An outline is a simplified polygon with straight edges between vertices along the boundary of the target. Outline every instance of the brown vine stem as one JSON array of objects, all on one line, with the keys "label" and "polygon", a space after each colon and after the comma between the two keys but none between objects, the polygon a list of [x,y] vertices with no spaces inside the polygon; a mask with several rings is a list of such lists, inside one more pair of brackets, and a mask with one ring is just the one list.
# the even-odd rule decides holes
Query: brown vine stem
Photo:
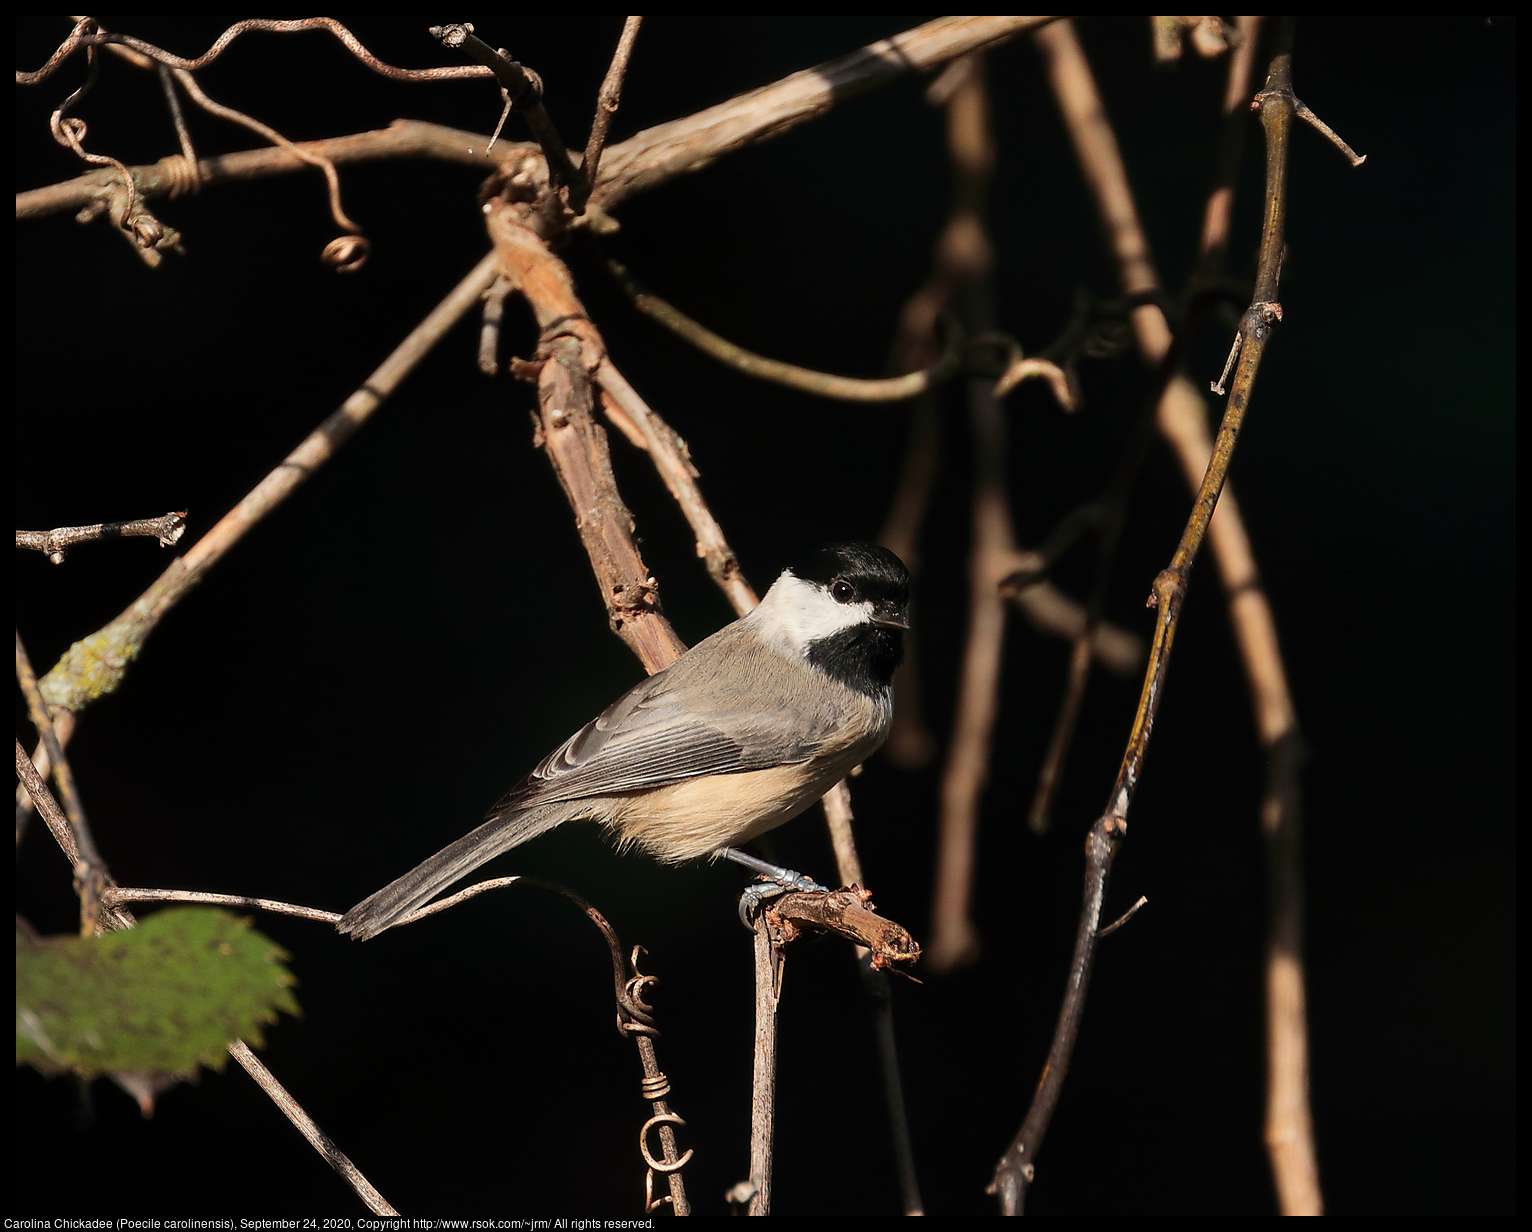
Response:
[{"label": "brown vine stem", "polygon": [[[1291,84],[1291,23],[1285,21],[1264,89],[1256,97],[1267,142],[1266,188],[1258,272],[1254,299],[1240,321],[1244,341],[1223,420],[1189,518],[1170,565],[1155,578],[1150,604],[1157,608],[1157,620],[1141,696],[1124,756],[1105,813],[1092,825],[1087,841],[1086,889],[1064,1001],[1040,1085],[1020,1131],[999,1162],[989,1190],[998,1196],[1003,1213],[1019,1214],[1034,1170],[1034,1161],[1057,1104],[1081,1018],[1100,925],[1101,907],[1113,857],[1127,829],[1127,817],[1161,698],[1166,671],[1191,568],[1217,505],[1262,357],[1281,315],[1277,292],[1286,204],[1287,150],[1295,109]],[[1057,52],[1069,56],[1073,33],[1061,27],[1044,34]],[[1138,256],[1146,263],[1147,247]]]},{"label": "brown vine stem", "polygon": [[606,263],[636,308],[712,358],[751,377],[826,398],[863,403],[884,403],[912,399],[932,390],[958,371],[962,364],[962,341],[954,330],[940,356],[930,365],[903,375],[884,378],[852,378],[812,370],[754,353],[716,334],[664,300],[641,287],[626,267],[611,259]]}]

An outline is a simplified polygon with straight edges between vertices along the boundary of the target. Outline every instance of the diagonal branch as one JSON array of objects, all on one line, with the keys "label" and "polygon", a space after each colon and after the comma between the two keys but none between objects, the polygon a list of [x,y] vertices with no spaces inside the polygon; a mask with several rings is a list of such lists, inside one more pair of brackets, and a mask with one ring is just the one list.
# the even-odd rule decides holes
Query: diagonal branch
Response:
[{"label": "diagonal branch", "polygon": [[932,21],[689,116],[647,129],[608,151],[592,198],[607,211],[632,193],[649,190],[677,176],[698,170],[732,150],[775,136],[827,112],[838,103],[887,84],[910,73],[929,70],[968,53],[1001,43],[1054,19],[1046,17],[944,17]]},{"label": "diagonal branch", "polygon": [[274,510],[351,438],[455,323],[479,302],[494,276],[494,259],[486,256],[401,343],[372,375],[183,556],[173,561],[153,584],[112,622],[72,646],[41,681],[42,694],[50,706],[77,713],[102,695],[115,691],[129,666],[162,619],[248,531]]}]

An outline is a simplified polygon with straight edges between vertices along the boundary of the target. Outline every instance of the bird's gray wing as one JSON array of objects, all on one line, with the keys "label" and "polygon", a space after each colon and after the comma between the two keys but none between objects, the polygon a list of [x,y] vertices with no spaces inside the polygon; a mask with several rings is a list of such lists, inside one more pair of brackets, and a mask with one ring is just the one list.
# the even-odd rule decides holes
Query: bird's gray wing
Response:
[{"label": "bird's gray wing", "polygon": [[490,817],[537,805],[662,786],[706,775],[737,773],[808,760],[832,726],[814,707],[812,690],[798,687],[794,672],[761,671],[762,656],[773,652],[750,646],[730,646],[731,638],[712,656],[689,655],[638,684],[541,761],[526,779],[495,805]]}]

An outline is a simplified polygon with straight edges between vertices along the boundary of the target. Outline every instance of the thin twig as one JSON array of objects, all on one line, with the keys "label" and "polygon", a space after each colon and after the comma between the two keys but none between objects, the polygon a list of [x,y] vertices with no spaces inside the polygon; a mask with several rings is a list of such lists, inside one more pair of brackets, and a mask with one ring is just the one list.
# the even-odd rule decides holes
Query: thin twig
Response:
[{"label": "thin twig", "polygon": [[1097,941],[1116,931],[1131,920],[1148,902],[1147,896],[1140,896],[1124,914],[1110,924],[1103,927],[1097,933]]},{"label": "thin twig", "polygon": [[575,166],[543,103],[543,87],[539,75],[512,59],[502,50],[497,51],[475,36],[473,25],[462,23],[430,28],[430,33],[447,48],[459,51],[490,69],[505,93],[508,106],[522,113],[545,155],[555,189],[562,189],[573,215],[580,215],[590,194],[590,185],[583,172]]},{"label": "thin twig", "polygon": [[1359,155],[1328,125],[1299,100],[1294,98],[1297,117],[1308,123],[1327,138],[1330,142],[1346,156],[1354,168],[1359,167],[1366,161],[1367,155]]},{"label": "thin twig", "polygon": [[[1258,738],[1266,755],[1266,779],[1260,811],[1268,874],[1268,934],[1265,961],[1267,1084],[1264,1137],[1280,1208],[1286,1214],[1317,1214],[1323,1211],[1309,1093],[1307,1017],[1302,941],[1303,899],[1300,772],[1303,743],[1271,611],[1230,492],[1225,492],[1209,533],[1250,689]],[[1247,121],[1248,71],[1240,72],[1244,61],[1252,57],[1259,18],[1239,18],[1239,34],[1247,43],[1236,51],[1225,99],[1227,145],[1236,143]],[[1204,234],[1204,273],[1216,270],[1227,228],[1227,205],[1218,219],[1219,199],[1210,199]],[[1209,454],[1204,416],[1185,416],[1197,444],[1193,464],[1200,470]],[[1302,119],[1303,104],[1293,100]]]},{"label": "thin twig", "polygon": [[54,839],[73,867],[81,863],[79,853],[69,821],[18,739],[16,743],[16,763],[18,780],[28,792]]},{"label": "thin twig", "polygon": [[[16,843],[19,848],[34,809],[31,796],[19,782],[15,791],[15,809]],[[61,748],[67,748],[75,729],[75,715],[67,710],[60,710],[52,716],[55,735]],[[46,745],[40,738],[31,756],[39,774],[46,780],[52,771]]]},{"label": "thin twig", "polygon": [[163,547],[174,546],[184,534],[186,511],[174,511],[156,518],[114,522],[86,526],[62,527],[47,531],[16,531],[16,547],[42,551],[54,565],[63,563],[69,547],[79,543],[136,536],[155,536]]},{"label": "thin twig", "polygon": [[774,944],[765,911],[759,911],[754,924],[755,1017],[753,1054],[751,1138],[749,1179],[754,1188],[747,1213],[752,1216],[768,1216],[771,1210],[777,1044],[777,1012],[780,999],[784,957],[780,949]]},{"label": "thin twig", "polygon": [[[529,142],[504,144],[493,158],[486,149],[488,138],[482,134],[414,120],[395,120],[388,128],[307,142],[295,142],[293,153],[276,146],[211,156],[197,162],[196,175],[203,187],[219,187],[272,176],[293,174],[314,163],[299,158],[300,151],[339,166],[370,162],[417,158],[470,166],[487,174],[503,164],[541,156],[536,146]],[[122,186],[119,174],[115,170],[87,173],[68,181],[16,194],[16,220],[28,220],[89,206],[114,185]],[[128,167],[130,181],[137,186],[140,196],[150,198],[174,196],[188,180],[184,162],[178,154],[155,163]]]},{"label": "thin twig", "polygon": [[[53,776],[63,800],[74,849],[74,885],[80,899],[81,936],[92,936],[96,931],[103,890],[112,883],[109,872],[94,842],[71,767],[54,730],[53,722],[43,698],[32,666],[18,631],[15,638],[15,653],[17,678],[27,703],[30,718],[48,752]],[[17,741],[18,754],[23,751]]]},{"label": "thin twig", "polygon": [[658,322],[707,355],[747,375],[815,395],[838,400],[871,403],[895,402],[914,398],[935,388],[959,370],[962,364],[962,339],[956,331],[950,331],[946,346],[938,358],[926,368],[900,376],[884,378],[853,378],[820,372],[754,353],[711,331],[664,300],[640,287],[625,267],[612,259],[606,263],[638,310]]},{"label": "thin twig", "polygon": [[[913,1216],[924,1213],[899,1062],[890,985],[889,962],[879,961],[868,946],[854,945],[853,954],[873,1021],[880,1075],[904,1214]],[[844,779],[821,799],[836,859],[838,879],[842,886],[865,888],[867,884],[852,832],[852,811],[848,783]],[[920,949],[909,939],[910,948],[899,962],[913,962]],[[887,934],[882,934],[883,948],[888,952]],[[900,697],[900,705],[906,705],[906,698]]]},{"label": "thin twig", "polygon": [[[54,838],[73,868],[77,884],[84,879],[89,885],[91,867],[81,859],[70,822],[18,739],[16,745],[17,776]],[[103,863],[100,867],[102,874],[99,886],[101,897],[87,903],[87,896],[82,893],[82,936],[99,931],[133,926],[134,921],[131,914],[119,908],[100,908],[105,895],[112,888]]]},{"label": "thin twig", "polygon": [[864,991],[873,1005],[873,1020],[880,1074],[900,1189],[902,1213],[908,1217],[925,1214],[925,1205],[921,1196],[895,1035],[890,974],[873,966],[870,953],[858,950],[857,960]]},{"label": "thin twig", "polygon": [[642,16],[626,16],[624,26],[610,64],[599,91],[596,109],[582,163],[582,167],[587,185],[594,184],[598,178],[600,161],[610,124],[619,107],[621,90],[634,42],[642,21]]},{"label": "thin twig", "polygon": [[229,1054],[243,1067],[318,1153],[327,1161],[376,1215],[399,1215],[396,1211],[331,1139],[321,1129],[241,1039],[228,1044]]},{"label": "thin twig", "polygon": [[710,576],[730,601],[737,615],[744,615],[759,602],[755,592],[743,576],[737,558],[696,484],[697,472],[691,461],[685,442],[641,398],[608,358],[594,374],[603,394],[603,406],[609,397],[638,430],[654,465],[694,532],[697,553],[703,560]]},{"label": "thin twig", "polygon": [[71,647],[40,683],[48,704],[78,713],[96,699],[115,690],[131,662],[165,614],[188,593],[235,544],[336,453],[397,388],[449,330],[477,304],[495,275],[494,256],[486,256],[394,350],[358,389],[192,547],[168,566],[156,581],[115,620]]},{"label": "thin twig", "polygon": [[341,918],[341,914],[302,905],[252,896],[157,888],[113,886],[103,894],[103,902],[109,905],[125,902],[170,902],[222,906],[248,910],[260,910],[333,925]]}]

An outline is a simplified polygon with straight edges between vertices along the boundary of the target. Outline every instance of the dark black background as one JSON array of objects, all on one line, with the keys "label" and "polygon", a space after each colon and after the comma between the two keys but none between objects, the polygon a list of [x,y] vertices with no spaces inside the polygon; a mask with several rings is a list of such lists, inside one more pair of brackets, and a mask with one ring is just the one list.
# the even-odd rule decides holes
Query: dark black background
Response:
[{"label": "dark black background", "polygon": [[[1232,475],[1276,613],[1311,758],[1305,773],[1313,1100],[1327,1209],[1338,1212],[1505,1212],[1513,1209],[1514,23],[1386,20],[1300,22],[1295,88],[1369,160],[1357,172],[1309,129],[1293,141],[1284,324],[1264,363]],[[464,324],[334,460],[243,541],[161,625],[121,691],[84,715],[71,756],[100,845],[120,883],[255,894],[342,910],[468,828],[532,763],[639,675],[606,626],[561,491],[530,440],[528,387],[479,377]],[[184,236],[188,254],[150,272],[109,231],[60,216],[18,227],[17,525],[40,528],[190,509],[190,545],[344,398],[485,251],[471,169],[405,162],[342,169],[346,205],[376,246],[365,272],[341,278],[315,259],[333,233],[314,172],[153,205]],[[283,916],[257,922],[292,953],[304,1015],[271,1028],[262,1056],[325,1129],[403,1212],[633,1216],[640,1207],[638,1066],[612,1029],[605,960],[595,934],[558,901],[504,892],[362,947]],[[1261,1140],[1263,875],[1255,812],[1262,779],[1246,691],[1211,566],[1195,571],[1164,706],[1109,897],[1110,914],[1145,893],[1151,905],[1102,948],[1077,1054],[1029,1196],[1033,1212],[1270,1212],[1274,1207]],[[621,206],[612,246],[660,295],[764,354],[849,374],[878,375],[903,301],[923,280],[950,195],[940,116],[912,78]],[[1058,694],[1067,648],[1013,621],[980,850],[978,965],[894,990],[915,1147],[931,1212],[992,1212],[983,1188],[1029,1102],[1056,1013],[1079,899],[1082,834],[1106,800],[1138,686],[1095,681],[1051,836],[1034,838],[1022,821]],[[705,493],[757,588],[804,546],[878,533],[902,459],[907,412],[824,403],[736,377],[634,315],[578,245],[566,255],[623,373],[691,443]],[[360,1214],[360,1206],[239,1069],[169,1093],[148,1122],[118,1090],[17,1074],[17,1215]],[[713,1213],[748,1166],[749,936],[734,922],[735,871],[615,857],[591,829],[570,826],[492,867],[555,877],[598,903],[659,976],[660,1062],[673,1078],[694,1208]],[[893,1214],[898,1202],[866,1012],[845,946],[827,941],[792,953],[783,998],[776,1211]],[[1031,348],[1056,336],[1079,286],[1114,295],[1114,273],[1033,51],[1023,40],[988,56],[1000,156],[994,199],[1000,324]],[[1225,63],[1152,69],[1146,20],[1082,23],[1166,284],[1179,290],[1193,262]],[[486,132],[499,99],[485,83],[402,86],[368,74],[325,35],[255,35],[199,76],[206,90],[298,139],[364,130],[404,115]],[[648,19],[639,37],[614,141],[907,27],[914,19]],[[1031,388],[1010,398],[1010,472],[1018,537],[1033,543],[1103,481],[1147,381],[1133,358],[1086,369],[1086,410],[1070,420]],[[951,402],[916,600],[925,708],[938,737],[949,725],[963,633],[970,460],[964,411]],[[147,540],[77,548],[63,567],[17,553],[17,622],[40,671],[141,593],[170,557]],[[878,759],[855,786],[863,862],[881,908],[927,938],[938,767],[908,773]],[[479,33],[543,73],[551,115],[578,147],[621,18],[479,20]],[[647,461],[614,439],[616,473],[673,623],[694,641],[730,618]],[[1110,606],[1115,621],[1148,632],[1143,594],[1172,552],[1189,500],[1167,451],[1157,446],[1140,487]],[[91,148],[146,163],[176,149],[152,81],[111,62],[83,106]],[[47,136],[47,114],[81,78],[78,63],[18,95],[18,189],[70,178],[79,164]],[[74,926],[68,869],[35,825],[19,849],[19,909],[46,933]],[[445,62],[420,17],[349,21],[377,55],[408,67]],[[1253,273],[1263,142],[1252,118],[1230,271]],[[100,19],[186,56],[210,44],[224,19]],[[777,833],[776,855],[818,875],[833,868],[821,824],[809,817]],[[68,25],[30,18],[19,27],[18,66],[40,65]],[[1230,337],[1207,328],[1188,360],[1197,381],[1216,376]],[[204,154],[259,142],[201,114],[191,120]],[[1083,553],[1056,576],[1078,594],[1089,576]],[[511,347],[530,351],[530,323],[513,303]]]}]

